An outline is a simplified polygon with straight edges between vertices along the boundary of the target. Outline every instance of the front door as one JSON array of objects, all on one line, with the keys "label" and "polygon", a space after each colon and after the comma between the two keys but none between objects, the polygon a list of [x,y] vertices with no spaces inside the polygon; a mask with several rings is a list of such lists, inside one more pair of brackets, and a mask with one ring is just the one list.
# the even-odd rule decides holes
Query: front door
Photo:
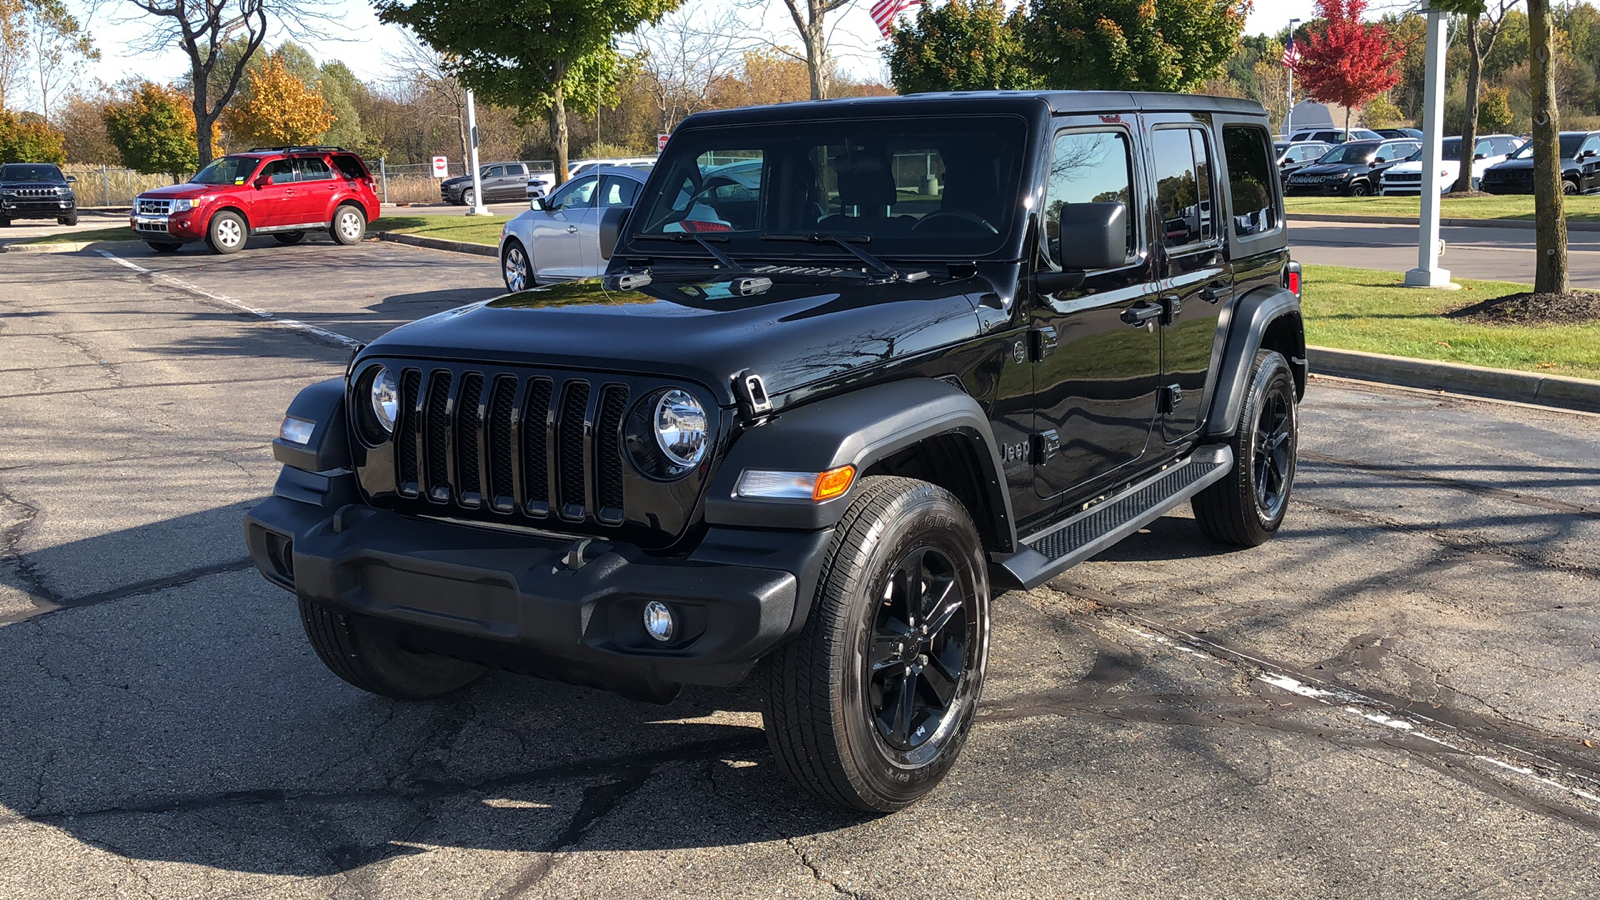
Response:
[{"label": "front door", "polygon": [[1149,176],[1133,163],[1139,135],[1127,124],[1102,122],[1101,116],[1068,120],[1053,140],[1051,168],[1042,211],[1046,231],[1037,266],[1075,270],[1072,247],[1060,244],[1058,221],[1063,203],[1121,202],[1128,206],[1127,258],[1124,266],[1089,272],[1081,287],[1033,297],[1031,337],[1036,402],[1034,452],[1036,493],[1047,499],[1091,482],[1105,482],[1144,456],[1155,418],[1160,357],[1159,318],[1151,315],[1158,302],[1149,211],[1139,200],[1149,191],[1138,188]]},{"label": "front door", "polygon": [[249,212],[251,228],[273,227],[288,224],[294,212],[293,205],[296,198],[296,178],[293,159],[281,158],[267,162],[256,178],[266,178],[266,183],[252,191]]},{"label": "front door", "polygon": [[1209,131],[1189,115],[1152,116],[1151,147],[1152,174],[1161,226],[1161,302],[1168,308],[1159,330],[1163,332],[1160,401],[1163,416],[1162,435],[1165,443],[1177,443],[1199,427],[1219,318],[1233,291],[1223,243],[1223,207],[1216,190],[1215,148],[1210,146]]},{"label": "front door", "polygon": [[598,176],[590,175],[574,179],[561,187],[546,201],[544,210],[535,213],[531,231],[532,246],[530,252],[536,278],[540,282],[570,280],[585,277],[582,231],[594,220]]}]

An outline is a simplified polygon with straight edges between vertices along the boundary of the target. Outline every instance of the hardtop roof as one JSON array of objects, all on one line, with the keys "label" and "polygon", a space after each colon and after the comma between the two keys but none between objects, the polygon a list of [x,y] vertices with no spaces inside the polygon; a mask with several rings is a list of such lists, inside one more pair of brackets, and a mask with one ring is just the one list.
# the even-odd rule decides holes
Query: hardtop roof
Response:
[{"label": "hardtop roof", "polygon": [[1098,91],[974,91],[927,93],[898,96],[842,98],[698,112],[684,120],[684,127],[731,124],[742,122],[820,119],[841,116],[1000,112],[1015,112],[1042,105],[1055,114],[1088,113],[1187,112],[1213,112],[1265,116],[1263,107],[1254,101],[1235,98],[1154,92]]}]

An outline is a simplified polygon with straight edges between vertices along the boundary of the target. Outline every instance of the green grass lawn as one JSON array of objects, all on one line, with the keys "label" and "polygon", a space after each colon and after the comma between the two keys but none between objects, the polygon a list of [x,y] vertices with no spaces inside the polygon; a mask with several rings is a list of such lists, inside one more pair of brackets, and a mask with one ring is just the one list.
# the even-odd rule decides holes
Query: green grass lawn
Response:
[{"label": "green grass lawn", "polygon": [[369,231],[375,232],[380,231],[408,234],[494,246],[498,245],[503,225],[511,217],[505,216],[474,217],[439,215],[387,215],[373,221],[369,226]]},{"label": "green grass lawn", "polygon": [[[15,244],[56,244],[86,242],[129,241],[142,240],[140,236],[129,227],[123,226],[89,229],[83,229],[44,236],[21,239],[13,242]],[[0,232],[0,237],[4,237],[4,232]]]},{"label": "green grass lawn", "polygon": [[1587,378],[1600,380],[1600,325],[1531,327],[1484,325],[1441,317],[1442,313],[1489,299],[1530,290],[1527,284],[1460,279],[1461,291],[1398,288],[1402,275],[1372,270],[1310,265],[1305,267],[1304,308],[1307,343],[1319,346]]},{"label": "green grass lawn", "polygon": [[[1285,207],[1288,215],[1357,215],[1418,217],[1420,213],[1420,197],[1285,197]],[[1531,195],[1453,198],[1446,194],[1442,199],[1441,218],[1503,219],[1531,219],[1533,215],[1533,199]],[[1564,198],[1564,211],[1569,222],[1600,222],[1600,195],[1578,195]]]}]

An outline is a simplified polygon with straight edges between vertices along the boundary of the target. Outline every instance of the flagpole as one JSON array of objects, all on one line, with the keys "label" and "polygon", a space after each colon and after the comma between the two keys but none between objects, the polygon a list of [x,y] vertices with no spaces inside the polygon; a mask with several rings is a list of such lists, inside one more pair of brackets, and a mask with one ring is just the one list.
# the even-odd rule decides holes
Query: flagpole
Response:
[{"label": "flagpole", "polygon": [[[1292,115],[1294,103],[1293,78],[1293,67],[1286,62],[1286,66],[1288,77],[1288,87],[1286,113],[1284,129],[1286,140],[1292,139],[1293,134],[1292,123]],[[1301,21],[1298,19],[1290,19],[1287,47],[1294,47],[1294,28]]]}]

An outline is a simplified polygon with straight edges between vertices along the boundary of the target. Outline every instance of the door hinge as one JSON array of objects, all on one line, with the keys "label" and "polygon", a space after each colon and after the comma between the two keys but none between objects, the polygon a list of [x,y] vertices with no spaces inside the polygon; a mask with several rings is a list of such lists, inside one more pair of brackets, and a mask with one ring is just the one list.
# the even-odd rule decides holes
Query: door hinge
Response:
[{"label": "door hinge", "polygon": [[1031,353],[1032,361],[1037,362],[1042,361],[1054,353],[1058,344],[1057,330],[1051,326],[1044,326],[1031,332]]},{"label": "door hinge", "polygon": [[1159,398],[1160,414],[1170,414],[1176,412],[1182,402],[1183,394],[1182,388],[1177,383],[1161,387],[1159,391]]},{"label": "door hinge", "polygon": [[1182,306],[1181,296],[1174,294],[1162,296],[1161,301],[1163,309],[1162,324],[1169,326],[1175,324],[1181,312]]},{"label": "door hinge", "polygon": [[1043,465],[1049,462],[1060,450],[1060,441],[1058,433],[1053,429],[1031,435],[1033,455],[1033,464],[1038,465]]}]

